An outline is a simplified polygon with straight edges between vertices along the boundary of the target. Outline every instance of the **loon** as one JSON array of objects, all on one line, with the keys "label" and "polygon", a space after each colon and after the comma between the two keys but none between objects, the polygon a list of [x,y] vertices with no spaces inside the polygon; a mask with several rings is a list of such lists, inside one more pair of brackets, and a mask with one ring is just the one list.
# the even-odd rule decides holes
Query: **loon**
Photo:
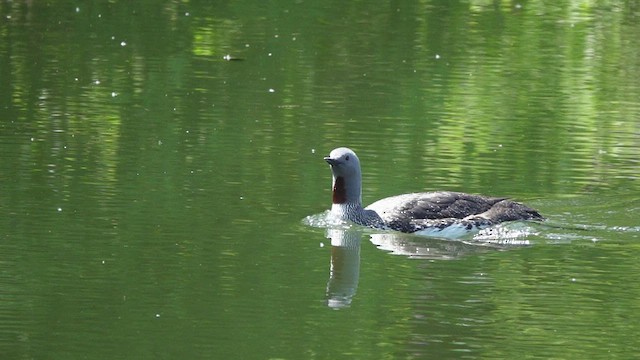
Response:
[{"label": "loon", "polygon": [[384,198],[373,203],[364,209],[362,205],[362,178],[359,158],[350,148],[341,147],[333,150],[324,160],[329,163],[332,173],[332,206],[329,214],[339,219],[374,228],[394,230],[407,233],[442,236],[460,236],[472,231],[482,229],[501,222],[523,220],[545,220],[542,216],[534,209],[504,197],[493,197],[457,192],[445,191],[410,193]]}]

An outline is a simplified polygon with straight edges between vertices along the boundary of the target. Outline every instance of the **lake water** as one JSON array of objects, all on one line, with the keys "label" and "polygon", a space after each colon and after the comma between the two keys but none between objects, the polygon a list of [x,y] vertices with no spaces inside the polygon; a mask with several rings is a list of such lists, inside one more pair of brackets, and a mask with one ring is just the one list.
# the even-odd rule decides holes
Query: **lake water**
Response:
[{"label": "lake water", "polygon": [[[339,2],[318,4],[301,1],[208,3],[204,2],[46,2],[16,1],[0,3],[0,350],[2,359],[331,359],[484,358],[627,359],[638,355],[640,324],[640,10],[638,1],[410,2]],[[508,223],[458,240],[431,238],[352,227],[328,227],[308,222],[331,206],[331,173],[322,158],[337,146],[349,146],[357,152],[363,165],[364,203],[404,192],[447,190],[511,197],[536,208],[549,219],[545,223]]]}]

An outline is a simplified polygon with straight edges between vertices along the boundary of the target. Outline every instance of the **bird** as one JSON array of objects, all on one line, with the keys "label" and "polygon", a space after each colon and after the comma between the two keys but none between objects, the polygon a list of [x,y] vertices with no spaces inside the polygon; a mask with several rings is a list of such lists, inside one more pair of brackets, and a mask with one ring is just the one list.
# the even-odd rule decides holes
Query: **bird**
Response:
[{"label": "bird", "polygon": [[340,220],[374,228],[426,235],[454,237],[485,228],[502,222],[524,220],[544,220],[543,216],[537,211],[525,205],[505,197],[494,197],[450,191],[421,192],[402,194],[381,199],[366,207],[362,206],[362,176],[359,158],[354,151],[346,147],[340,147],[332,150],[324,159],[330,166],[332,173],[332,204],[329,214]]}]

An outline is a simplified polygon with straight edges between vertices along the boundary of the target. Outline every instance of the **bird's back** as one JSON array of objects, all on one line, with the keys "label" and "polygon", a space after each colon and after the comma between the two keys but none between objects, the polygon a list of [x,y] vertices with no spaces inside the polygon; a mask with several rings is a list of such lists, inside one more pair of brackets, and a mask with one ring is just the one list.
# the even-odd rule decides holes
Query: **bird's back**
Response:
[{"label": "bird's back", "polygon": [[543,219],[536,211],[519,203],[503,198],[454,192],[440,191],[442,192],[412,193],[385,198],[371,204],[366,209],[375,211],[390,228],[406,232],[418,231],[425,227],[442,225],[454,222],[458,219],[488,225],[505,221],[536,219]]}]

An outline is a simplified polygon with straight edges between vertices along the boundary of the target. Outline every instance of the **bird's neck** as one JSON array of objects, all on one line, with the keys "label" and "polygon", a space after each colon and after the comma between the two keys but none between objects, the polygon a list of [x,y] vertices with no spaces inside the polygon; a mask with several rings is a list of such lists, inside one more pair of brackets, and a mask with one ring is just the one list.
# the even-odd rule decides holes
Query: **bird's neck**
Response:
[{"label": "bird's neck", "polygon": [[362,208],[361,193],[361,180],[360,176],[352,176],[348,177],[340,176],[334,176],[332,186],[332,201],[333,205],[343,205],[351,207]]},{"label": "bird's neck", "polygon": [[331,215],[342,221],[350,221],[357,224],[377,228],[382,228],[385,226],[384,222],[375,211],[371,210],[365,209],[358,203],[353,203],[337,204],[333,203],[331,210]]},{"label": "bird's neck", "polygon": [[343,220],[348,220],[361,224],[364,217],[364,210],[362,206],[361,195],[361,179],[358,175],[346,177],[340,176],[334,176],[332,187],[332,204],[331,213],[335,216]]}]

